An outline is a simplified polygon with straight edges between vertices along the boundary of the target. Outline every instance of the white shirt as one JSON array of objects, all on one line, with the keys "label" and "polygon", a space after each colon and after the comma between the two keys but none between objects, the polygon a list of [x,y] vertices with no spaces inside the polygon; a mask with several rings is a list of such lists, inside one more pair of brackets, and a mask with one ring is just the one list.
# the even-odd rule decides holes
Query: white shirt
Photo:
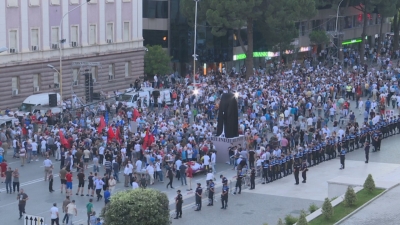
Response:
[{"label": "white shirt", "polygon": [[139,187],[138,183],[134,181],[133,183],[132,181],[132,189],[135,190],[133,189],[138,189]]},{"label": "white shirt", "polygon": [[46,167],[51,167],[52,165],[52,161],[49,159],[45,159],[43,163],[43,166]]},{"label": "white shirt", "polygon": [[53,206],[53,208],[52,206],[50,210],[51,218],[52,219],[57,219],[58,217],[58,213],[59,211],[57,207]]},{"label": "white shirt", "polygon": [[212,180],[210,179],[214,179],[214,177],[213,173],[207,173],[206,180],[207,181]]},{"label": "white shirt", "polygon": [[141,170],[142,168],[142,161],[141,160],[137,160],[135,164],[136,168],[136,170]]},{"label": "white shirt", "polygon": [[152,166],[148,165],[146,169],[149,175],[154,175],[154,168]]},{"label": "white shirt", "polygon": [[33,142],[31,143],[32,147],[32,151],[37,151],[38,144],[35,142]]},{"label": "white shirt", "polygon": [[208,155],[204,155],[204,159],[203,157],[204,161],[204,165],[209,165],[210,161],[210,157]]},{"label": "white shirt", "polygon": [[215,164],[216,162],[216,155],[214,151],[211,156],[211,163]]},{"label": "white shirt", "polygon": [[177,169],[179,169],[179,168],[182,164],[182,162],[179,158],[178,160],[176,160],[175,164]]}]

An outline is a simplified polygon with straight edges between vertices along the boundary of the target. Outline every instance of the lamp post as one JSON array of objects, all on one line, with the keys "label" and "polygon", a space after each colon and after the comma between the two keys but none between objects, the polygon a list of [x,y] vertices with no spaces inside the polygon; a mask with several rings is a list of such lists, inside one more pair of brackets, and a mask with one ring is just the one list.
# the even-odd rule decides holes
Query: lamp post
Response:
[{"label": "lamp post", "polygon": [[196,83],[195,77],[196,71],[196,63],[197,57],[196,53],[197,41],[197,16],[198,2],[201,0],[194,0],[195,2],[195,17],[194,34],[194,50],[193,59],[194,57],[193,66],[193,85],[197,84]]},{"label": "lamp post", "polygon": [[61,101],[63,100],[62,85],[62,77],[63,73],[62,68],[62,46],[61,46],[65,41],[66,40],[62,38],[62,29],[63,19],[71,12],[79,8],[85,4],[86,4],[91,1],[89,0],[84,0],[84,2],[76,7],[70,10],[66,13],[65,13],[61,19],[59,28],[60,30],[60,39],[59,56],[60,66],[59,71],[54,68],[53,66],[49,65],[47,66],[49,67],[56,70],[58,72],[60,83],[59,81],[60,95]]},{"label": "lamp post", "polygon": [[338,41],[337,46],[338,44],[337,55],[338,61],[339,59],[339,53],[340,49],[339,46],[341,46],[340,39],[338,36],[338,25],[339,11],[341,3],[345,0],[341,0],[339,4],[338,3],[336,18],[335,34],[335,38],[336,37]]}]

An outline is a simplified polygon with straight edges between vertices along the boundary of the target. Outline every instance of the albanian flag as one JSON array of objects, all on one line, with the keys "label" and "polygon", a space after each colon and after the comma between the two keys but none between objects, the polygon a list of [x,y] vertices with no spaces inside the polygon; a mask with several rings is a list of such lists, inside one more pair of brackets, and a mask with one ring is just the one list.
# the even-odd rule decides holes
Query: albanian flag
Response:
[{"label": "albanian flag", "polygon": [[109,126],[108,131],[107,141],[110,142],[116,137],[111,126]]},{"label": "albanian flag", "polygon": [[102,132],[103,128],[107,127],[106,126],[105,119],[104,121],[104,116],[101,116],[100,119],[99,126],[98,124],[97,130],[99,134]]},{"label": "albanian flag", "polygon": [[63,132],[60,130],[59,133],[60,138],[60,142],[62,145],[64,147],[68,149],[72,148],[71,147],[70,143],[68,141],[64,136]]},{"label": "albanian flag", "polygon": [[139,111],[135,108],[133,112],[133,121],[137,122],[136,121],[136,120],[139,116],[140,118],[140,114]]},{"label": "albanian flag", "polygon": [[148,148],[147,147],[151,146],[151,145],[155,140],[154,135],[153,137],[153,133],[152,135],[147,127],[146,134],[143,140],[143,144],[142,146],[144,150]]}]

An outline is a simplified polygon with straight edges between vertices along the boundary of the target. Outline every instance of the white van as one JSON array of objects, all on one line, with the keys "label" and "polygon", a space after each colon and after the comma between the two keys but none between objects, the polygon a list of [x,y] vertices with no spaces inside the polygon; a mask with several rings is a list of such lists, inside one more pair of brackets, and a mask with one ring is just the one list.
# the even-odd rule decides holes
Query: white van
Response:
[{"label": "white van", "polygon": [[165,101],[167,105],[172,105],[173,103],[171,99],[171,90],[169,89],[161,89],[163,90],[156,89],[149,87],[145,88],[141,88],[139,91],[135,92],[130,89],[129,89],[124,93],[119,96],[119,101],[124,102],[125,102],[128,107],[137,107],[137,100],[140,99],[145,104],[141,106],[148,107],[149,105],[151,96],[155,95],[160,96],[162,101]]},{"label": "white van", "polygon": [[59,106],[61,98],[60,94],[56,93],[41,93],[39,94],[35,94],[30,96],[26,98],[18,109],[17,114],[21,114],[32,113],[33,111],[33,107],[36,106],[48,106],[49,104],[49,94],[57,94],[57,103]]}]

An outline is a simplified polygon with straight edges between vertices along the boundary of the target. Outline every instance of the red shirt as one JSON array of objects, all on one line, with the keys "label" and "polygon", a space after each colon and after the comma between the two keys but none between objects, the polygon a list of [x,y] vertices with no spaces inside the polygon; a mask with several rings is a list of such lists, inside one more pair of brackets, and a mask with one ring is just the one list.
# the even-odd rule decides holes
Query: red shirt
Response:
[{"label": "red shirt", "polygon": [[65,177],[66,177],[66,181],[68,182],[72,182],[72,174],[71,173],[67,173]]},{"label": "red shirt", "polygon": [[4,173],[7,171],[7,163],[6,162],[2,162],[1,164],[0,162],[1,172]]}]

